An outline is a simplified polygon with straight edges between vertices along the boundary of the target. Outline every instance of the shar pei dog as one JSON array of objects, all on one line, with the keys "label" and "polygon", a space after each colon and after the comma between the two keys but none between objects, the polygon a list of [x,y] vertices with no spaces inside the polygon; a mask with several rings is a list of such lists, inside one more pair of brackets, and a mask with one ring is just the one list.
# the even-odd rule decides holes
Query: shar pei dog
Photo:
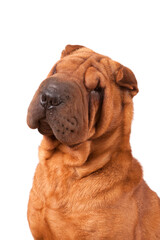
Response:
[{"label": "shar pei dog", "polygon": [[131,70],[108,57],[96,53],[88,48],[77,45],[67,45],[63,51],[60,59],[53,67],[46,78],[40,85],[33,98],[28,109],[27,122],[30,128],[39,130],[43,137],[39,150],[39,163],[36,169],[28,205],[28,221],[34,240],[138,240],[160,240],[160,199],[147,185],[143,179],[142,169],[139,163],[132,155],[130,140],[131,125],[133,113],[133,98],[138,92],[138,88],[136,78]]}]

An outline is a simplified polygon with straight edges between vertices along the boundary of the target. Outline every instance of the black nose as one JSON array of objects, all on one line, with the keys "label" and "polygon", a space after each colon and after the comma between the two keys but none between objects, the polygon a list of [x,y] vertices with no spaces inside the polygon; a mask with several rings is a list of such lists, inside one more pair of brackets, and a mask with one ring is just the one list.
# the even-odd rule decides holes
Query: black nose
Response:
[{"label": "black nose", "polygon": [[54,108],[52,107],[57,106],[61,104],[62,102],[60,95],[60,93],[59,95],[56,91],[56,89],[52,89],[52,91],[47,90],[43,91],[40,97],[40,102],[43,107],[49,109]]}]

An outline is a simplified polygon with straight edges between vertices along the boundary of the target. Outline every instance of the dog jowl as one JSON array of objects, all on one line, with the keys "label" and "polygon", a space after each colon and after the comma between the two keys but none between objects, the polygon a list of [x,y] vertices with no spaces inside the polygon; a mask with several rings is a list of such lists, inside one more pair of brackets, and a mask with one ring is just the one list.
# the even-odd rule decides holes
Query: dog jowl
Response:
[{"label": "dog jowl", "polygon": [[76,45],[68,45],[62,53],[61,58],[53,67],[45,80],[41,83],[30,104],[28,111],[27,122],[30,128],[37,128],[43,137],[39,150],[39,162],[36,169],[28,205],[28,221],[34,239],[42,239],[46,240],[55,239],[84,239],[149,240],[160,239],[160,201],[156,193],[152,192],[143,179],[141,166],[132,155],[130,143],[130,135],[133,110],[133,98],[138,92],[137,82],[134,74],[130,69],[111,59],[82,46]]}]

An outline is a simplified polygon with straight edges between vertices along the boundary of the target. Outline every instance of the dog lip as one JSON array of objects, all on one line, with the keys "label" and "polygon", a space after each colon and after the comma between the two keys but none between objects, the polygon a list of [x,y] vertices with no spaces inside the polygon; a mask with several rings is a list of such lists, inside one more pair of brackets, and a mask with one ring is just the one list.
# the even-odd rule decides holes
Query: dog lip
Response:
[{"label": "dog lip", "polygon": [[52,130],[47,121],[46,118],[44,118],[38,121],[38,127],[37,127],[39,132],[44,135],[50,136],[54,135]]}]

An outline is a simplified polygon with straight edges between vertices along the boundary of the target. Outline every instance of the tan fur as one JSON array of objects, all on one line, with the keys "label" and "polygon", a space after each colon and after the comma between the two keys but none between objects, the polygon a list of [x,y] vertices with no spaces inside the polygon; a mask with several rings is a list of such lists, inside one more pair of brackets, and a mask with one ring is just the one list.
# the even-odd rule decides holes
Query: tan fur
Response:
[{"label": "tan fur", "polygon": [[[68,75],[76,78],[79,85],[89,90],[95,89],[99,81],[100,86],[105,89],[102,107],[100,113],[98,111],[99,105],[96,101],[92,102],[91,109],[91,119],[89,123],[88,129],[84,129],[86,135],[83,142],[72,147],[63,144],[57,140],[53,140],[45,135],[39,148],[39,163],[36,169],[28,206],[28,219],[30,228],[35,240],[48,240],[55,239],[66,240],[106,240],[156,240],[160,239],[160,201],[156,194],[149,189],[142,177],[142,170],[140,165],[137,160],[133,158],[129,141],[133,111],[133,107],[132,98],[138,91],[137,83],[132,72],[118,63],[105,56],[96,53],[89,49],[79,46],[67,46],[62,53],[61,60],[53,67],[48,76],[49,77],[56,73],[65,75],[67,80]],[[82,89],[84,100],[87,96],[87,91]],[[84,111],[87,111],[88,105],[84,105]]]}]

